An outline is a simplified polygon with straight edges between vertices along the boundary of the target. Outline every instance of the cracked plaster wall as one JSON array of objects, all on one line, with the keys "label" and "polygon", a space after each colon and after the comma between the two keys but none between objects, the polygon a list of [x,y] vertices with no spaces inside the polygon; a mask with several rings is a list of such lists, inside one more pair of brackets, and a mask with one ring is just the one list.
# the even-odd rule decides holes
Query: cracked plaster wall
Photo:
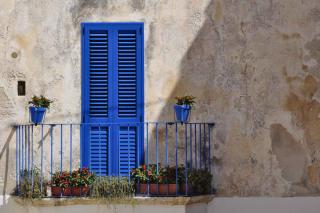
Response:
[{"label": "cracked plaster wall", "polygon": [[[191,94],[197,97],[198,104],[192,115],[195,121],[215,121],[217,126],[214,132],[213,160],[215,185],[220,196],[286,196],[320,194],[320,116],[320,92],[319,87],[320,71],[320,6],[318,0],[248,0],[244,1],[224,0],[94,0],[51,1],[37,0],[1,0],[0,5],[0,134],[0,188],[3,193],[9,193],[14,184],[15,174],[15,138],[10,136],[12,123],[28,121],[27,102],[33,94],[43,94],[56,100],[47,116],[47,122],[80,122],[80,23],[84,21],[141,21],[145,23],[145,80],[146,120],[152,121],[172,119],[173,96],[184,94]],[[17,80],[26,80],[27,96],[17,97]]]}]

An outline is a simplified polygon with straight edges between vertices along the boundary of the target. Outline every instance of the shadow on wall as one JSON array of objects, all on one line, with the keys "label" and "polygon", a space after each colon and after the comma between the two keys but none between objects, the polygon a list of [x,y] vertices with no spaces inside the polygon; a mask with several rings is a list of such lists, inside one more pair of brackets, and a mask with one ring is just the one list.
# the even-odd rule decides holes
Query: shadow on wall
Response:
[{"label": "shadow on wall", "polygon": [[168,101],[160,114],[157,120],[172,120],[174,97],[185,95],[192,95],[196,97],[197,104],[195,108],[192,112],[191,121],[195,121],[208,122],[213,121],[212,110],[212,106],[215,94],[213,90],[215,89],[215,69],[217,58],[217,51],[219,48],[219,43],[216,41],[219,40],[219,34],[217,31],[212,17],[215,12],[214,7],[214,0],[212,0],[206,8],[206,18],[203,25],[196,36],[182,60],[180,68],[180,78],[177,82],[168,99]]},{"label": "shadow on wall", "polygon": [[[196,97],[196,102],[195,109],[191,112],[190,122],[215,122],[214,117],[214,101],[217,95],[223,95],[217,90],[216,79],[216,70],[219,54],[221,47],[220,37],[215,25],[213,18],[214,13],[221,16],[221,8],[219,2],[214,0],[211,0],[208,5],[205,12],[205,19],[202,26],[182,59],[180,67],[180,77],[170,95],[157,120],[162,121],[171,121],[173,117],[173,111],[174,97],[186,95],[191,95]],[[185,142],[183,125],[178,125],[179,144],[178,145],[178,163],[184,163],[184,140]],[[169,160],[170,164],[175,164],[175,153],[174,140],[175,142],[173,127],[169,127],[173,134],[169,134]],[[158,132],[160,144],[159,143],[160,162],[164,162],[164,158],[165,154],[160,154],[165,152],[165,144],[160,142],[165,141],[165,129],[159,128]],[[156,130],[152,128],[152,133],[150,137],[155,141]],[[156,146],[154,143],[150,145],[150,150],[156,150]],[[155,157],[152,155],[150,160],[156,162]],[[186,137],[190,140],[190,135]]]},{"label": "shadow on wall", "polygon": [[0,161],[4,161],[5,167],[3,178],[4,178],[3,183],[2,196],[3,194],[3,203],[5,203],[6,196],[4,195],[8,194],[7,191],[8,178],[9,162],[9,153],[10,151],[9,146],[15,132],[15,128],[13,127],[10,132],[4,145],[0,153]]}]

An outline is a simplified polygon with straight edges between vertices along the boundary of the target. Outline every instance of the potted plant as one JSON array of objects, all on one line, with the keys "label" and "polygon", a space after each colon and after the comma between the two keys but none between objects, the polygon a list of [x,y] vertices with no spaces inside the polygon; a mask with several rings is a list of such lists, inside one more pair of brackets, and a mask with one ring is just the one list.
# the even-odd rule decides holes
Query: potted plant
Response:
[{"label": "potted plant", "polygon": [[[139,194],[147,194],[148,192],[148,185],[149,187],[149,193],[153,195],[154,195],[158,194],[158,190],[159,176],[157,170],[157,165],[155,164],[150,164],[148,165],[142,165],[138,168],[132,169],[131,174],[131,178],[134,182],[136,188],[136,192]],[[160,170],[160,166],[158,166],[158,171]]]},{"label": "potted plant", "polygon": [[188,180],[192,187],[192,193],[197,194],[207,194],[211,193],[211,189],[212,189],[211,185],[212,179],[212,174],[206,169],[194,169],[190,172],[190,176]]},{"label": "potted plant", "polygon": [[42,95],[40,97],[36,96],[33,96],[31,101],[28,103],[32,105],[28,107],[30,108],[29,109],[31,121],[32,122],[37,125],[37,124],[42,122],[47,109],[51,106],[49,105],[54,101],[52,101],[49,99],[48,99]]},{"label": "potted plant", "polygon": [[66,189],[67,188],[70,186],[70,181],[71,177],[70,172],[62,171],[64,172],[55,172],[53,175],[49,184],[51,188],[51,193],[53,197],[59,197],[63,195],[68,196],[72,195],[71,194],[71,191]]},{"label": "potted plant", "polygon": [[61,195],[66,196],[77,196],[88,195],[89,193],[90,187],[93,183],[95,179],[95,175],[86,168],[80,168],[80,169],[72,171],[73,172],[65,171],[59,172],[61,171],[59,171],[53,174],[50,184],[51,188],[51,192],[53,197],[60,197]]},{"label": "potted plant", "polygon": [[79,168],[78,170],[72,171],[71,176],[70,183],[71,193],[73,196],[77,196],[88,195],[90,188],[95,179],[95,175],[91,172],[90,172],[88,168]]},{"label": "potted plant", "polygon": [[179,97],[175,97],[175,98],[177,101],[174,107],[176,121],[181,122],[183,123],[188,122],[190,113],[190,111],[195,103],[195,97],[191,96],[183,96]]},{"label": "potted plant", "polygon": [[176,195],[178,191],[179,188],[177,176],[176,175],[177,171],[176,167],[172,167],[168,166],[160,169],[159,178],[159,195]]},{"label": "potted plant", "polygon": [[179,191],[181,195],[191,195],[193,192],[193,185],[191,181],[191,171],[189,167],[186,171],[186,167],[182,165],[181,164],[178,168],[178,173],[179,187]]}]

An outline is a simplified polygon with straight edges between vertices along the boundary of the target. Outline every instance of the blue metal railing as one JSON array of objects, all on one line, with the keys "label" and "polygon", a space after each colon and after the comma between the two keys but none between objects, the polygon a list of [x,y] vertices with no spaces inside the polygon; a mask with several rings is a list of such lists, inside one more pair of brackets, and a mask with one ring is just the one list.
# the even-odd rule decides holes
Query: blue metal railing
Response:
[{"label": "blue metal railing", "polygon": [[[34,188],[34,169],[39,167],[40,177],[40,192],[47,190],[44,184],[45,180],[51,179],[55,171],[65,171],[67,166],[70,172],[81,165],[81,132],[90,127],[98,127],[99,153],[99,170],[94,172],[100,177],[105,173],[110,175],[110,163],[113,159],[107,159],[107,167],[108,171],[102,171],[101,162],[101,145],[104,140],[101,134],[101,128],[106,127],[127,127],[128,153],[128,168],[127,175],[129,182],[132,181],[130,173],[132,167],[130,163],[131,156],[129,139],[130,141],[130,128],[134,125],[143,128],[143,137],[137,136],[138,141],[142,137],[143,149],[136,148],[137,155],[135,168],[145,164],[147,171],[155,164],[155,171],[157,175],[165,168],[171,168],[175,169],[174,182],[176,186],[174,194],[169,193],[169,184],[167,183],[165,195],[160,193],[162,185],[159,180],[155,183],[148,177],[147,183],[136,182],[137,194],[158,196],[159,195],[168,196],[187,195],[191,195],[192,191],[191,187],[196,188],[189,184],[190,175],[193,171],[201,169],[211,172],[211,164],[212,130],[215,123],[201,123],[197,122],[189,123],[163,122],[144,122],[140,123],[62,123],[40,124],[36,125],[32,124],[23,124],[15,125],[16,131],[16,185],[18,194],[19,194],[22,179],[28,178]],[[120,162],[117,175],[121,177],[120,168]],[[110,147],[110,139],[104,142]],[[145,191],[142,191],[143,184],[147,185]],[[185,186],[185,190],[181,191],[182,186],[181,183]],[[141,150],[144,157],[140,159]],[[173,178],[168,176],[162,178],[166,179]],[[181,174],[180,168],[184,169]],[[28,175],[24,176],[26,170]],[[210,184],[210,191],[212,191]]]}]

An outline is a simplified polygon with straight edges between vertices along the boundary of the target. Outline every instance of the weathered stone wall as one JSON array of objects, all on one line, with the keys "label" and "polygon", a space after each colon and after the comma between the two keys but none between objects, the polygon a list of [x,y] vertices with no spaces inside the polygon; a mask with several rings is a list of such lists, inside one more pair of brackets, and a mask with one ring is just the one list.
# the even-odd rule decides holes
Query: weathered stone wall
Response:
[{"label": "weathered stone wall", "polygon": [[[172,119],[173,96],[191,94],[197,97],[198,104],[192,114],[194,121],[216,121],[214,155],[214,176],[219,195],[260,196],[264,195],[281,196],[320,194],[320,189],[320,101],[319,79],[320,57],[320,6],[318,0],[248,0],[244,1],[224,0],[80,0],[67,1],[55,0],[50,1],[38,0],[1,0],[0,5],[0,105],[0,187],[3,193],[9,193],[14,183],[15,175],[15,137],[10,125],[17,122],[26,122],[28,118],[26,103],[33,94],[43,94],[56,100],[47,116],[47,121],[80,122],[80,23],[84,21],[101,21],[105,22],[120,21],[141,21],[145,23],[145,81],[146,119],[151,121]],[[27,96],[17,97],[17,80],[26,80]]]}]

